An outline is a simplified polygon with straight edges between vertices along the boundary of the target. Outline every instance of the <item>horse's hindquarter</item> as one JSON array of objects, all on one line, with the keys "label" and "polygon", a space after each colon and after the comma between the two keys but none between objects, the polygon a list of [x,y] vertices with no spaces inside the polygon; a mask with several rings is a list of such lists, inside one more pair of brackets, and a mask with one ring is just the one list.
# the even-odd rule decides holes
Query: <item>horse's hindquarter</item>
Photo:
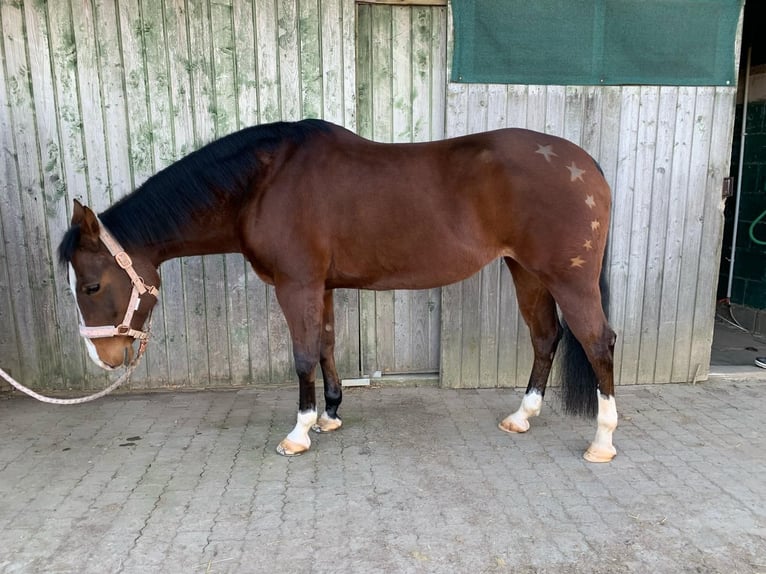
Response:
[{"label": "horse's hindquarter", "polygon": [[327,287],[357,287],[374,289],[425,288],[451,283],[468,277],[499,256],[513,256],[523,262],[553,249],[560,252],[571,247],[554,241],[561,234],[569,236],[575,213],[594,210],[586,204],[587,194],[576,200],[571,192],[571,173],[562,162],[557,172],[551,164],[574,149],[583,155],[574,159],[575,167],[598,175],[593,161],[581,166],[589,157],[575,146],[556,139],[559,156],[537,154],[536,137],[549,142],[550,137],[521,130],[505,130],[426,144],[376,144],[346,133],[303,144],[281,168],[257,206],[260,244],[271,243],[271,257],[282,273],[323,275]]}]

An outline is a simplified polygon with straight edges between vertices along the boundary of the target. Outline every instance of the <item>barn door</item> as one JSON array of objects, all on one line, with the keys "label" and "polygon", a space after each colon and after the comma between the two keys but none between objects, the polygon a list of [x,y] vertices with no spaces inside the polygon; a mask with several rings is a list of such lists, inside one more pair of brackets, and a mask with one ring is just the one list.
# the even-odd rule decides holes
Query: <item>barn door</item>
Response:
[{"label": "barn door", "polygon": [[[396,6],[359,3],[357,7],[357,122],[360,135],[381,142],[405,142],[441,139],[444,134],[446,94],[446,59],[447,15],[445,6]],[[440,340],[441,290],[360,292],[360,312],[361,372],[368,375],[380,370],[383,374],[422,374],[439,372]]]}]

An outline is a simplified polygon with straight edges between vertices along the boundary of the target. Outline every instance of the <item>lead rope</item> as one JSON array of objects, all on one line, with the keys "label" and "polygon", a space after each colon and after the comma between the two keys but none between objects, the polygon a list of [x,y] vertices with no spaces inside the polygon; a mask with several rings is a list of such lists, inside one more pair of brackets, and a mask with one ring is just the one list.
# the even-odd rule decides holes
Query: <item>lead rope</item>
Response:
[{"label": "lead rope", "polygon": [[[24,386],[14,379],[0,367],[0,376],[18,390],[42,402],[61,405],[69,405],[80,404],[96,400],[112,392],[127,381],[140,362],[147,345],[148,339],[140,340],[137,356],[134,359],[128,366],[125,372],[113,383],[108,387],[94,394],[83,397],[68,399],[63,399],[45,396],[38,393]],[[151,326],[151,318],[148,326],[147,324],[147,334]]]}]

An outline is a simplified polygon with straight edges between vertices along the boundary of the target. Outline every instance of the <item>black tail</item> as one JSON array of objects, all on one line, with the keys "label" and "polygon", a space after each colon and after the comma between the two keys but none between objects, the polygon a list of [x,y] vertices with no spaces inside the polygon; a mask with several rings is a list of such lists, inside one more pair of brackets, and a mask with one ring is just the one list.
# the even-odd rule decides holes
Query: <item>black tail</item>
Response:
[{"label": "black tail", "polygon": [[[596,375],[581,344],[575,337],[564,320],[562,320],[563,331],[558,350],[560,358],[560,373],[562,388],[562,400],[565,413],[590,417],[595,417],[598,409],[597,395],[596,391],[598,384]],[[602,305],[605,315],[609,317],[609,286],[606,268],[602,263],[602,269],[599,281]],[[606,259],[605,249],[604,264]]]}]

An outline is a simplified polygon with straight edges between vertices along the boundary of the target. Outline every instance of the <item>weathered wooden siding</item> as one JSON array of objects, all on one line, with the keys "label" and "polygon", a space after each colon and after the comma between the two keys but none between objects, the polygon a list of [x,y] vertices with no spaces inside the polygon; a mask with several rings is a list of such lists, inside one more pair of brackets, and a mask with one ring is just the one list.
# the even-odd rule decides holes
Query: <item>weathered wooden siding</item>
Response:
[{"label": "weathered wooden siding", "polygon": [[[443,138],[446,98],[446,7],[431,7],[377,6],[361,4],[357,8],[357,47],[358,133],[375,141],[390,142],[428,141]],[[440,361],[440,339],[441,289],[432,289],[425,291],[360,292],[361,346],[362,372],[368,375],[377,371],[384,373],[437,373]]]},{"label": "weathered wooden siding", "polygon": [[[602,165],[615,194],[609,269],[612,287],[611,321],[618,332],[617,377],[621,383],[680,381],[705,377],[708,368],[721,226],[720,187],[728,166],[735,89],[729,88],[614,87],[462,85],[448,83],[449,15],[445,6],[414,7],[358,4],[351,0],[140,0],[64,2],[0,0],[0,236],[0,366],[39,388],[101,388],[107,377],[87,359],[77,332],[77,312],[54,250],[68,223],[73,197],[102,209],[135,188],[150,175],[206,141],[246,125],[308,116],[323,117],[382,141],[419,141],[508,126],[523,126],[567,137],[585,147]],[[440,367],[444,386],[524,386],[531,366],[531,349],[507,269],[498,261],[464,283],[426,292],[360,293],[346,290],[336,295],[339,370],[345,378],[375,372],[431,372]],[[289,336],[272,290],[258,280],[239,255],[179,259],[163,265],[163,300],[155,314],[152,345],[132,387],[191,387],[287,381],[293,379]]]},{"label": "weathered wooden siding", "polygon": [[[347,0],[255,1],[166,0],[126,0],[119,2],[41,2],[29,1],[0,1],[0,127],[2,162],[0,273],[0,365],[30,384],[55,389],[101,387],[106,376],[86,358],[77,331],[77,316],[63,269],[56,262],[55,248],[68,224],[73,197],[101,210],[130,191],[156,171],[204,143],[246,125],[313,115],[355,128],[355,5]],[[289,335],[272,290],[258,280],[239,255],[188,258],[169,262],[162,266],[163,292],[153,323],[153,342],[132,382],[133,388],[279,382],[293,379]],[[339,366],[346,376],[355,376],[359,367],[359,308],[356,290],[336,294]]]},{"label": "weathered wooden siding", "polygon": [[[721,188],[728,171],[735,92],[734,88],[638,87],[482,86],[449,85],[447,134],[455,135],[506,126],[526,127],[562,136],[581,145],[599,161],[613,189],[614,198],[608,264],[611,287],[610,321],[619,335],[616,350],[616,379],[622,384],[694,380],[707,376],[712,338],[717,267],[722,225]],[[518,312],[509,275],[499,261],[463,283],[443,289],[442,348],[442,378],[445,385],[463,387],[525,384],[533,361],[528,331]]]}]

